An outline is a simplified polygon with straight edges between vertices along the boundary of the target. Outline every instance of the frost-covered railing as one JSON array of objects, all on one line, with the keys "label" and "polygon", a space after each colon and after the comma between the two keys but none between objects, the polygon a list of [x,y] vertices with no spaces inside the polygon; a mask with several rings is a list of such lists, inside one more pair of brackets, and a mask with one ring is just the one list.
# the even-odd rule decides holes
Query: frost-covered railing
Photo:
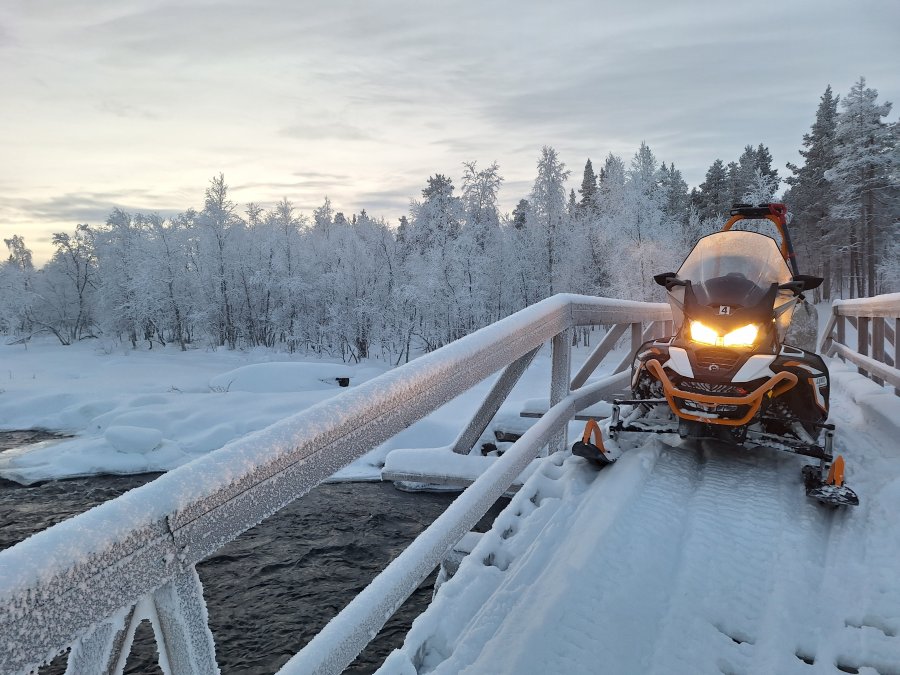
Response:
[{"label": "frost-covered railing", "polygon": [[[879,384],[890,383],[895,389],[895,393],[900,397],[900,293],[895,293],[851,300],[836,300],[832,307],[832,314],[823,333],[820,351],[829,356],[838,356],[855,364],[860,373],[869,377]],[[847,345],[846,330],[847,322],[856,330],[856,349]]]},{"label": "frost-covered railing", "polygon": [[[201,584],[194,565],[365,453],[503,367],[505,371],[463,434],[483,433],[500,393],[546,341],[552,341],[551,408],[547,415],[463,494],[398,560],[407,567],[390,566],[354,603],[369,620],[352,622],[352,640],[329,638],[326,633],[333,623],[341,636],[348,629],[345,611],[305,650],[317,664],[316,672],[339,672],[374,635],[410,591],[410,580],[427,576],[455,542],[509,486],[523,466],[548,442],[554,450],[565,444],[564,422],[578,409],[594,402],[608,380],[578,389],[617,338],[604,339],[575,378],[570,382],[571,331],[575,326],[605,324],[621,334],[631,325],[633,347],[650,334],[663,332],[661,323],[672,319],[667,305],[559,294],[252,435],[239,440],[0,553],[0,673],[29,672],[71,646],[67,673],[121,673],[137,623],[146,617],[152,620],[164,670],[175,675],[218,672]],[[625,358],[612,381],[627,378]],[[291,672],[313,672],[296,668],[294,659],[285,668]]]}]

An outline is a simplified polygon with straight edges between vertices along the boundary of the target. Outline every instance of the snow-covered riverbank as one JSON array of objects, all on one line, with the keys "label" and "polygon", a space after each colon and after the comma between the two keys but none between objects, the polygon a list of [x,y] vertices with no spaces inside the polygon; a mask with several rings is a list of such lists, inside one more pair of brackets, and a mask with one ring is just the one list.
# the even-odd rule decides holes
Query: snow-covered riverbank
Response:
[{"label": "snow-covered riverbank", "polygon": [[[122,346],[111,349],[91,340],[64,347],[47,338],[22,345],[0,345],[0,429],[41,428],[73,435],[70,439],[49,441],[0,454],[0,477],[24,483],[104,473],[124,474],[168,470],[345,391],[335,379],[348,377],[351,388],[387,371],[391,366],[377,360],[351,365],[262,350],[240,351],[198,349],[182,352],[176,348],[134,350]],[[449,445],[488,390],[489,380],[454,400],[335,475],[337,480],[378,480],[385,455],[393,448],[425,448]],[[549,372],[548,353],[537,357],[503,410],[517,414],[524,401],[546,390]]]}]

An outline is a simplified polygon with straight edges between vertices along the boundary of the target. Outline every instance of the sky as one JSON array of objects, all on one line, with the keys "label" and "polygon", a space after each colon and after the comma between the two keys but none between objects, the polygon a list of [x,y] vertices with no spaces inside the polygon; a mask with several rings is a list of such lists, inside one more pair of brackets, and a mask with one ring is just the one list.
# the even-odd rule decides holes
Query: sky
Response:
[{"label": "sky", "polygon": [[74,230],[76,223],[102,224],[113,207],[167,215],[202,206],[204,190],[213,176],[224,173],[233,201],[271,206],[285,196],[307,215],[329,196],[335,208],[348,214],[362,210],[395,224],[434,173],[450,175],[458,186],[464,161],[498,162],[504,179],[500,207],[507,212],[530,191],[542,145],[554,146],[572,173],[569,184],[577,190],[587,157],[598,167],[610,151],[627,159],[646,141],[660,161],[674,162],[692,187],[699,184],[713,159],[736,160],[746,144],[767,144],[783,178],[813,120],[819,98],[828,84],[843,95],[861,75],[889,102],[900,98],[900,3],[895,0],[761,0],[752,3],[643,0],[427,2],[420,0],[240,0],[88,0],[2,0],[0,18],[0,239],[22,234],[39,264],[52,254],[51,233]]}]

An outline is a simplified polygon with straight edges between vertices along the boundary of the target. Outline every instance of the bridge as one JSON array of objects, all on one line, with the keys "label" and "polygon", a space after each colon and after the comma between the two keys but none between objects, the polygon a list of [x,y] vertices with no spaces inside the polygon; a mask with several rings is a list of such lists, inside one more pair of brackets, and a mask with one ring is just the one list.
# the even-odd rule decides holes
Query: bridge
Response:
[{"label": "bridge", "polygon": [[[530,429],[466,488],[454,502],[304,648],[279,671],[284,674],[339,673],[352,661],[416,587],[446,559],[488,509],[537,458],[535,469],[412,627],[403,646],[387,658],[380,673],[856,673],[900,675],[900,521],[895,517],[900,506],[900,294],[835,303],[820,345],[833,373],[831,418],[837,425],[836,446],[849,460],[848,478],[860,494],[862,504],[854,510],[829,510],[804,498],[798,458],[764,449],[750,453],[703,446],[673,447],[654,437],[642,440],[612,466],[599,473],[566,451],[568,421],[628,385],[630,353],[602,376],[592,376],[620,339],[629,334],[632,351],[644,340],[668,332],[668,305],[569,295],[556,295],[423,357],[219,450],[0,553],[0,673],[30,672],[68,648],[68,673],[121,673],[135,628],[144,618],[152,620],[164,672],[176,675],[217,673],[218,667],[196,564],[399,431],[498,371],[493,387],[451,448],[458,455],[468,454],[540,347],[549,342],[553,353],[548,408]],[[604,326],[605,337],[573,376],[571,360],[572,331],[582,326]]]}]

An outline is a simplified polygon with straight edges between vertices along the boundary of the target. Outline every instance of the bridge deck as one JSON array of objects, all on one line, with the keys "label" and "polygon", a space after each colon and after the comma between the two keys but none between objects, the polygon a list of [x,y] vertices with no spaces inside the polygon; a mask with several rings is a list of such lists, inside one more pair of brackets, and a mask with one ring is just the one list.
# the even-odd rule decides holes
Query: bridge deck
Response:
[{"label": "bridge deck", "polygon": [[800,480],[801,458],[765,450],[751,454],[706,447],[675,448],[653,437],[604,472],[595,473],[576,458],[549,457],[522,489],[408,635],[405,647],[388,658],[380,673],[760,673],[900,673],[900,579],[896,574],[900,535],[900,454],[888,428],[870,425],[850,397],[859,377],[837,373],[832,417],[838,424],[837,448],[848,456],[850,480],[863,499],[856,510],[828,510],[805,499]]}]

